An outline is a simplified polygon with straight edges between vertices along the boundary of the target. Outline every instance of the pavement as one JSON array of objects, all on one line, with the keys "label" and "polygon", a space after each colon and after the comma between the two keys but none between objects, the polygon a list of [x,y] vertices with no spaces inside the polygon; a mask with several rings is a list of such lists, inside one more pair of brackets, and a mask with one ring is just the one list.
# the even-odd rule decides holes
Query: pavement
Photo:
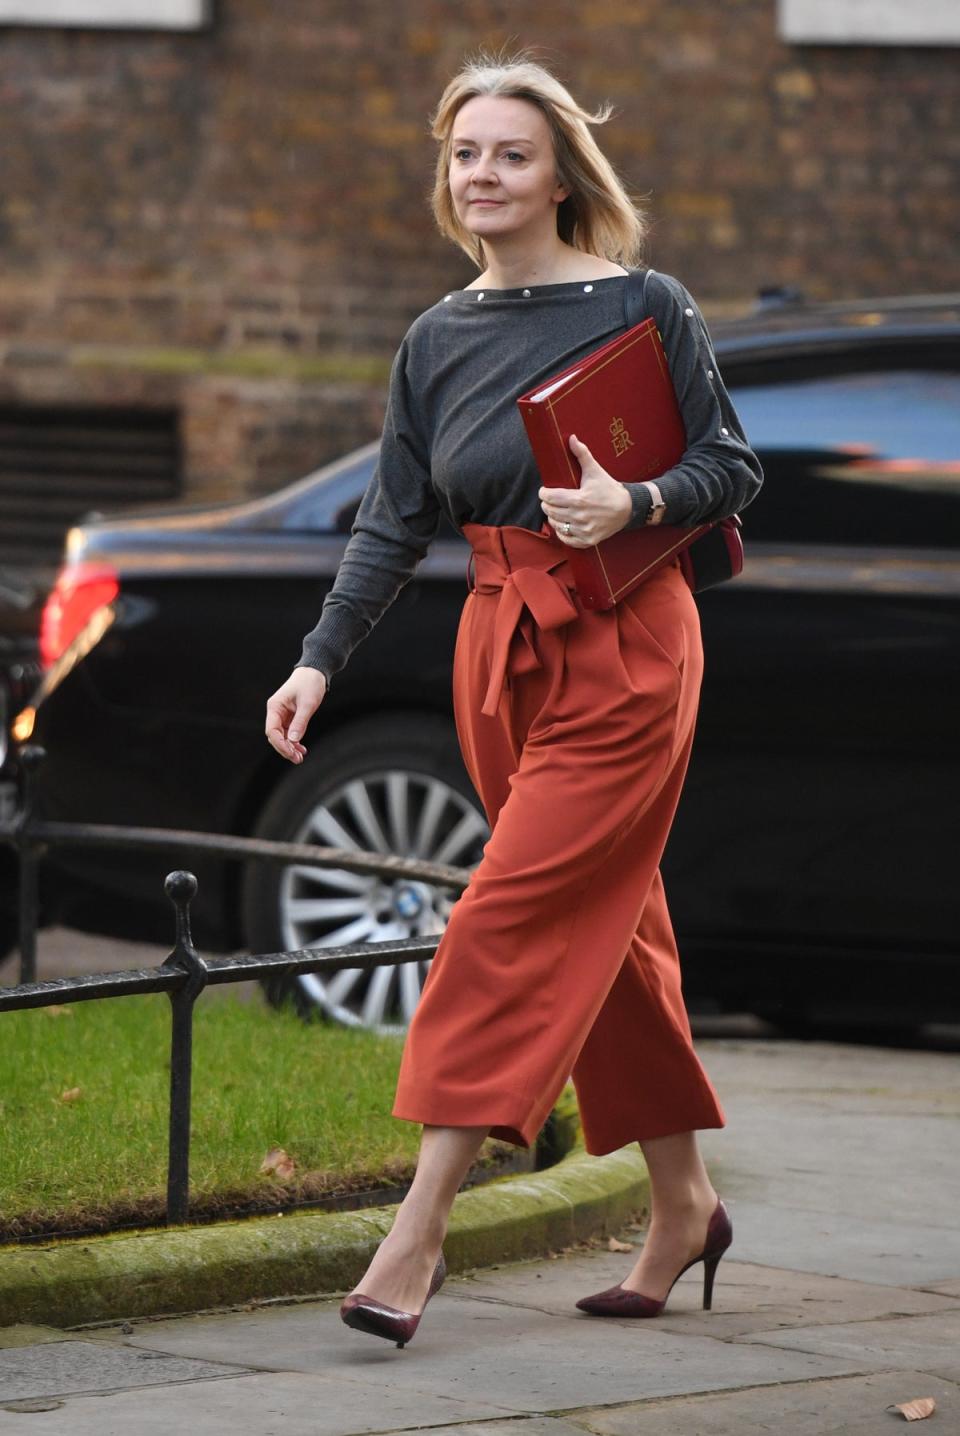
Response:
[{"label": "pavement", "polygon": [[[465,1269],[448,1277],[405,1349],[352,1330],[338,1320],[339,1297],[294,1298],[171,1318],[54,1328],[13,1326],[0,1331],[0,1435],[158,1436],[182,1425],[194,1435],[345,1436],[443,1427],[448,1436],[713,1436],[777,1431],[778,1436],[874,1436],[904,1420],[893,1404],[933,1396],[933,1432],[960,1434],[960,1157],[957,1064],[955,1054],[749,1038],[698,1040],[697,1046],[722,1095],[729,1126],[701,1134],[702,1149],[734,1223],[734,1242],[717,1273],[713,1312],[699,1310],[702,1267],[695,1267],[675,1285],[664,1314],[654,1320],[594,1318],[575,1310],[576,1297],[618,1282],[636,1258],[601,1241],[572,1242],[546,1257]],[[635,1246],[643,1233],[627,1220],[616,1235]]]}]

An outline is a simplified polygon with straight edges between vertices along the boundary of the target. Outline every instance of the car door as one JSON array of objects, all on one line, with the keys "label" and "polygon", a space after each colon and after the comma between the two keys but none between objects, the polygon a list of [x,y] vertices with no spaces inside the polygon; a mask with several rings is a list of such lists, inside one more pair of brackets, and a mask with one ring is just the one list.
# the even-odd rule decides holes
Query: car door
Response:
[{"label": "car door", "polygon": [[702,707],[688,782],[664,868],[696,985],[749,999],[764,995],[810,1009],[809,983],[815,969],[829,986],[827,1005],[888,1005],[892,990],[905,1007],[934,1005],[956,951],[955,906],[958,823],[953,801],[958,716],[954,684],[960,661],[960,377],[956,344],[887,341],[745,365],[742,383],[732,362],[724,369],[734,402],[765,470],[765,486],[743,518],[747,561],[740,580],[700,596],[706,659]]}]

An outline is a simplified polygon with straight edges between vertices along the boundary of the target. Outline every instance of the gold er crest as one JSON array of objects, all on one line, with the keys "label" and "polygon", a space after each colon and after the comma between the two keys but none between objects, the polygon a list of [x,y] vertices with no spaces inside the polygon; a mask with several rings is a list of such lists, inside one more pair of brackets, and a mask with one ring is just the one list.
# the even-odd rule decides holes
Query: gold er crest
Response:
[{"label": "gold er crest", "polygon": [[609,431],[612,435],[614,451],[618,456],[624,453],[628,447],[634,446],[622,418],[615,417],[609,426]]}]

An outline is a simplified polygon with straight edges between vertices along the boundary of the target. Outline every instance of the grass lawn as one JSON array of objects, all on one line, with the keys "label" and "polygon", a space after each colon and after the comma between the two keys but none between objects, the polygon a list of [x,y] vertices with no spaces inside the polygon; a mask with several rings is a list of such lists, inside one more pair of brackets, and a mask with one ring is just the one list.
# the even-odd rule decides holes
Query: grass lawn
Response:
[{"label": "grass lawn", "polygon": [[[299,1019],[294,1013],[220,994],[195,1005],[190,1187],[192,1216],[226,1215],[410,1181],[414,1170],[421,1127],[390,1115],[403,1040]],[[166,1187],[170,1011],[169,998],[161,994],[99,1001],[5,1014],[0,1019],[0,1241],[28,1233],[108,1229],[116,1225],[163,1221]],[[293,1161],[292,1173],[261,1173],[266,1154],[279,1148]],[[489,1139],[480,1157],[484,1164],[501,1162],[518,1148]]]}]

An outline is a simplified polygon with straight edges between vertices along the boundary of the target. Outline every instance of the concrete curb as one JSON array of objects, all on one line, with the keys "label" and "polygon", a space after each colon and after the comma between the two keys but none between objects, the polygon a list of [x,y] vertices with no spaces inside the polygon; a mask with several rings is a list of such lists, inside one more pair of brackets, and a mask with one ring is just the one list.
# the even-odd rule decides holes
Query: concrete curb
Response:
[{"label": "concrete curb", "polygon": [[[283,1296],[330,1295],[349,1290],[359,1280],[375,1249],[392,1224],[395,1206],[346,1212],[300,1213],[277,1217],[117,1234],[0,1252],[0,1326],[27,1323],[61,1328],[131,1317],[180,1314]],[[538,1173],[499,1178],[456,1196],[443,1249],[451,1272],[548,1253],[587,1237],[614,1231],[649,1200],[648,1174],[640,1150],[630,1147],[600,1158],[587,1155],[581,1144],[555,1165]]]}]

